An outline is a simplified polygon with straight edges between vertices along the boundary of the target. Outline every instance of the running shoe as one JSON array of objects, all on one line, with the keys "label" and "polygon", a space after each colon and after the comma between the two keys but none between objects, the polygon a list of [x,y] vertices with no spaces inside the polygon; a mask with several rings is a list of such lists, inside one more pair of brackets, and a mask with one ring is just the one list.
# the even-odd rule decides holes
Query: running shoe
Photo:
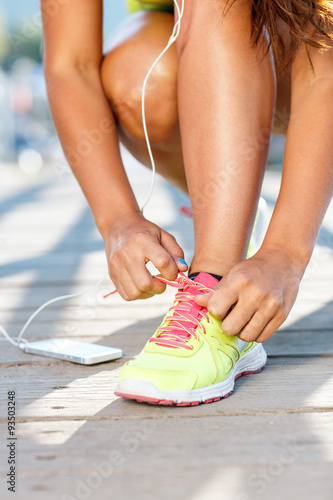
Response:
[{"label": "running shoe", "polygon": [[260,372],[266,363],[267,356],[262,345],[255,342],[247,343],[224,333],[222,329],[222,321],[212,316],[205,307],[199,306],[194,300],[194,296],[200,293],[211,293],[219,281],[208,273],[199,273],[193,281],[182,273],[176,281],[167,283],[178,288],[174,303],[153,335],[137,358],[124,365],[115,394],[124,398],[152,404],[186,406],[217,401],[230,395],[234,388],[235,380],[240,376]]}]

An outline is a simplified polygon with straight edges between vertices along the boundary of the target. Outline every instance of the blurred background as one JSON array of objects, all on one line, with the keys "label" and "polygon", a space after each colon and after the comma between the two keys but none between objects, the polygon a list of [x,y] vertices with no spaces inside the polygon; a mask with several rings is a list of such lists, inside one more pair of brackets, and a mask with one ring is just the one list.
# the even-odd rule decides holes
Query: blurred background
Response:
[{"label": "blurred background", "polygon": [[[42,169],[53,167],[54,171],[60,170],[65,163],[54,129],[48,108],[42,63],[42,26],[39,0],[0,0],[0,162],[12,163],[24,173],[30,176],[38,174]],[[117,0],[106,0],[104,4],[104,38],[110,35],[116,26],[126,15],[125,2]]]}]

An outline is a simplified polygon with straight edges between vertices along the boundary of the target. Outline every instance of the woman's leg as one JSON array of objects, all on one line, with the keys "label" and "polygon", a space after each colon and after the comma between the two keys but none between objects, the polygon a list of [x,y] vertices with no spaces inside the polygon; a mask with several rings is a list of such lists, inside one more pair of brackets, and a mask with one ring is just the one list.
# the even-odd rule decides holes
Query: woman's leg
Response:
[{"label": "woman's leg", "polygon": [[195,251],[191,267],[192,272],[204,271],[224,275],[245,258],[256,212],[268,151],[275,100],[275,81],[271,53],[264,55],[263,47],[253,46],[251,39],[251,1],[234,2],[223,19],[223,2],[204,2],[194,0],[187,5],[178,42],[178,95],[183,154],[194,219]]}]

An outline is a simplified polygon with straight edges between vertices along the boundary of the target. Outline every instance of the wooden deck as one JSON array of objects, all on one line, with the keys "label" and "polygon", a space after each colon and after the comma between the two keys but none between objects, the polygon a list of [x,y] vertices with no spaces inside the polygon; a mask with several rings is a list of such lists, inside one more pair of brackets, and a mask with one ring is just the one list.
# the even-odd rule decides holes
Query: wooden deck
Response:
[{"label": "wooden deck", "polygon": [[[74,338],[123,348],[124,358],[114,362],[87,367],[25,354],[6,342],[0,343],[1,383],[0,499],[81,499],[162,500],[171,498],[189,500],[273,500],[301,498],[305,500],[331,500],[333,484],[333,205],[329,211],[296,304],[284,327],[265,344],[269,355],[266,369],[260,374],[239,379],[233,396],[219,402],[190,408],[155,407],[125,401],[114,396],[114,388],[123,363],[139,352],[169,306],[173,295],[173,289],[153,300],[127,304],[117,296],[103,301],[102,295],[111,285],[107,282],[98,289],[78,298],[55,304],[38,316],[27,332],[27,337],[34,339],[66,335]],[[51,171],[29,179],[14,166],[3,165],[0,189],[0,322],[14,336],[31,313],[45,300],[91,286],[106,273],[103,245],[83,197],[71,174]],[[190,260],[192,250],[191,221],[178,215],[177,207],[187,200],[158,179],[153,198],[145,215],[176,235]],[[7,391],[16,391],[17,411],[17,493],[7,492]],[[129,173],[139,198],[143,200],[149,186],[150,176],[126,156]],[[272,207],[279,187],[279,173],[267,172],[263,193]]]}]

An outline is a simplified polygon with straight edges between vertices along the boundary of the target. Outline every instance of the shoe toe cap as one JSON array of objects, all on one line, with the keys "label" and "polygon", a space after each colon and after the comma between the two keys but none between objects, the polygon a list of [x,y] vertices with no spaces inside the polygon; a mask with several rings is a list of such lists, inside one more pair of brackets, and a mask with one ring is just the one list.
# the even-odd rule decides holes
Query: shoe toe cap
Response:
[{"label": "shoe toe cap", "polygon": [[131,380],[131,383],[135,385],[135,380],[140,381],[145,380],[153,383],[158,389],[166,391],[181,390],[192,390],[197,380],[197,374],[191,371],[177,370],[163,370],[147,368],[143,368],[135,366],[131,366],[131,364],[126,364],[123,368],[120,377],[120,384],[125,380]]}]

